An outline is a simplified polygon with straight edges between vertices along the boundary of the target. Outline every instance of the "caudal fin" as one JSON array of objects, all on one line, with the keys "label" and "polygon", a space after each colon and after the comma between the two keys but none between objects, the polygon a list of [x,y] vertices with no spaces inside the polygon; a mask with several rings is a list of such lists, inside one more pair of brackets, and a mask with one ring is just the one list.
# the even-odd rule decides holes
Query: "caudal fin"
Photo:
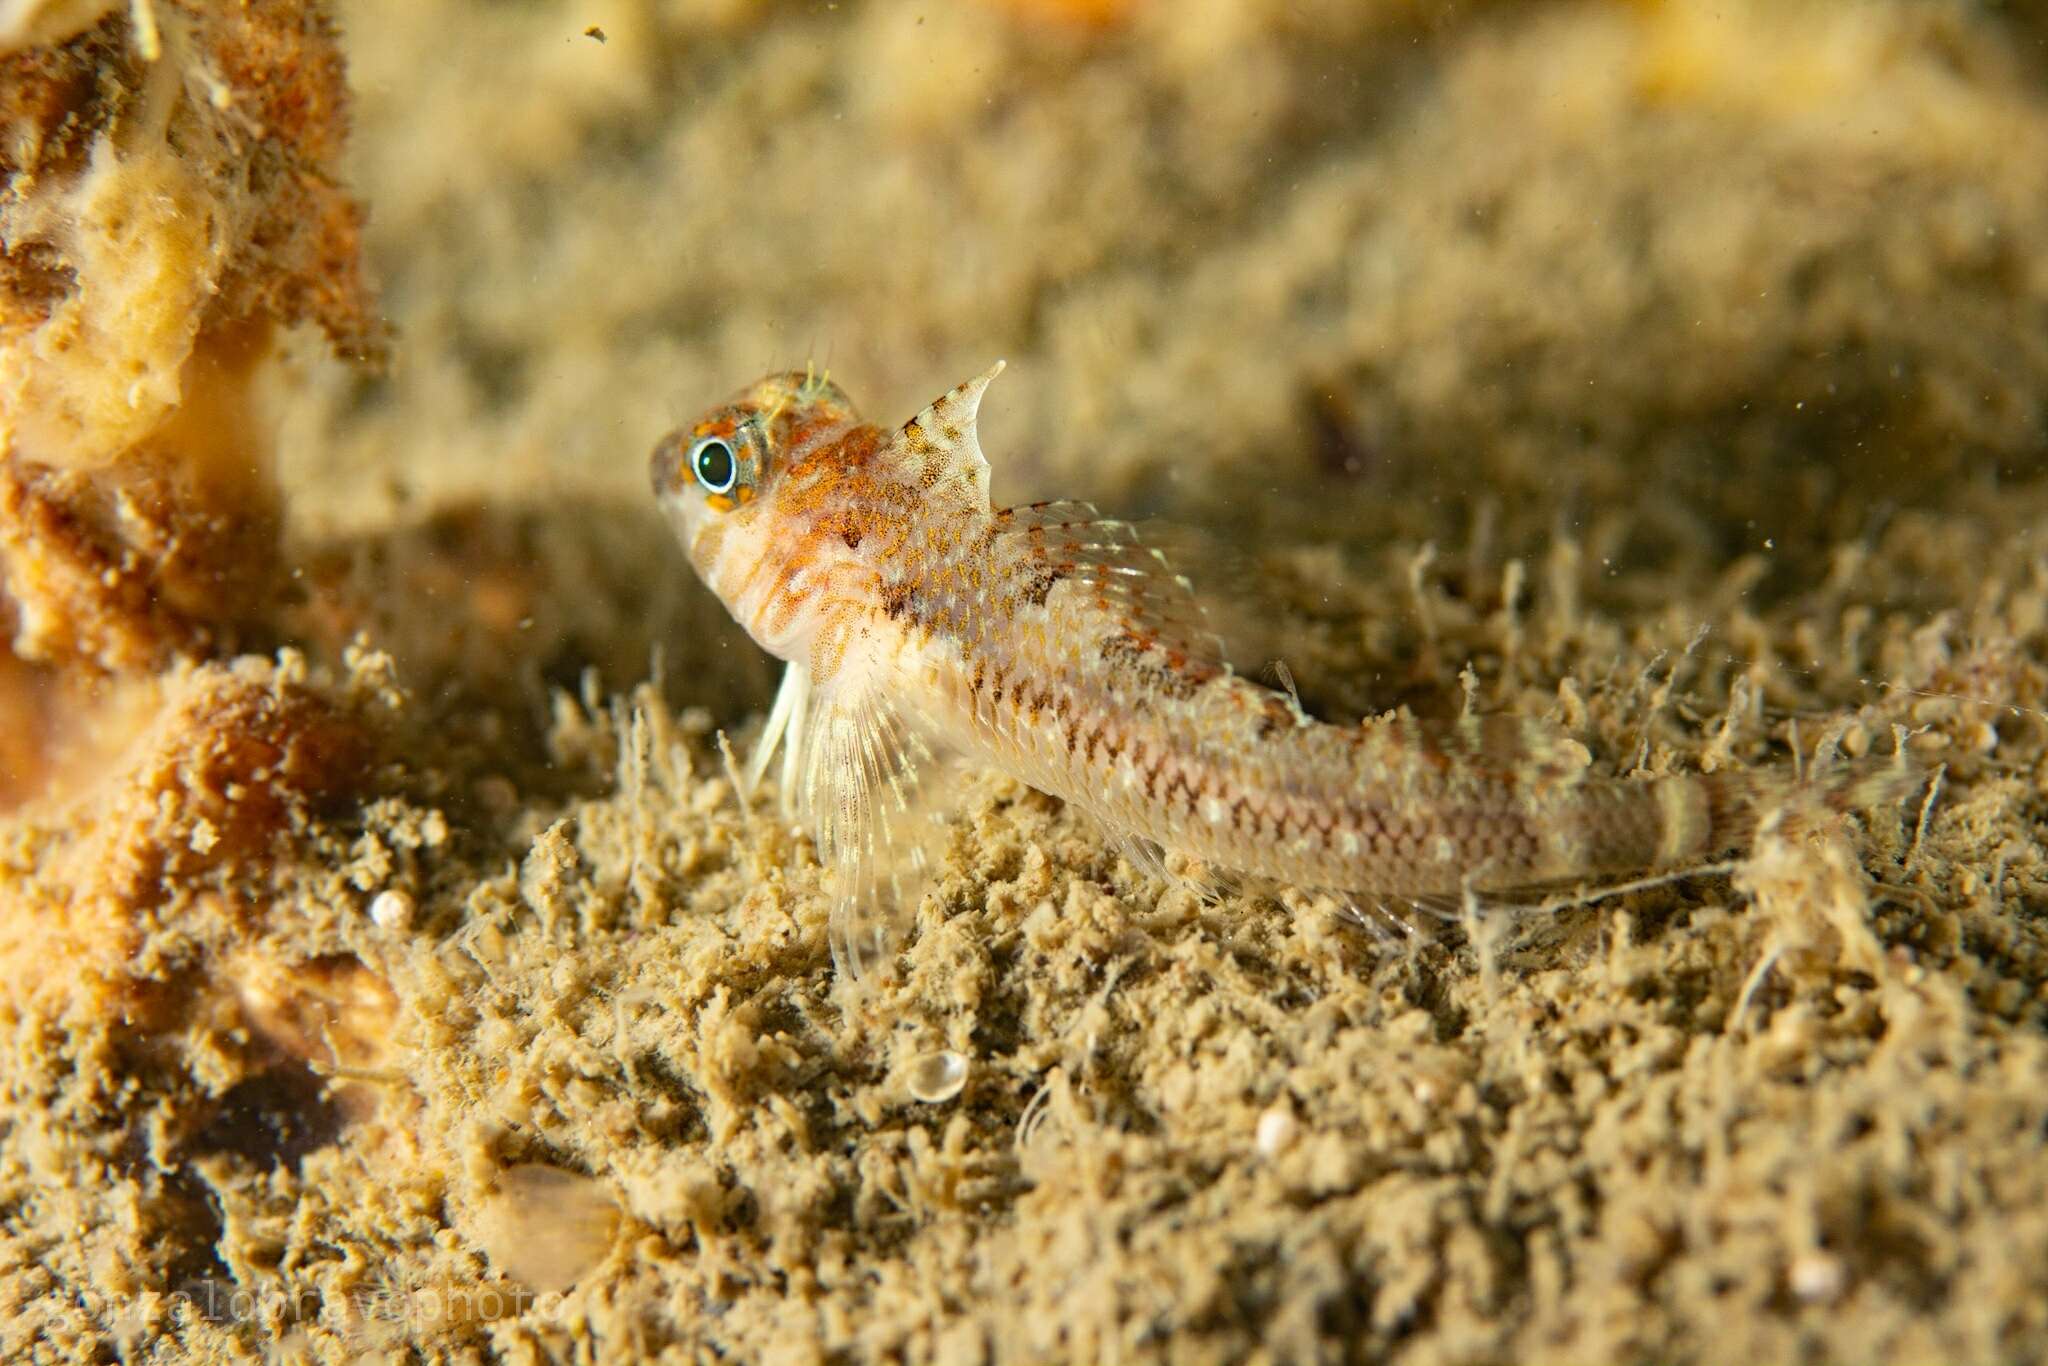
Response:
[{"label": "caudal fin", "polygon": [[1846,761],[1796,774],[1779,770],[1727,771],[1697,776],[1706,796],[1707,828],[1697,853],[1711,855],[1747,849],[1765,822],[1776,818],[1796,828],[1813,824],[1826,815],[1887,811],[1895,808],[1926,781],[1926,774],[1903,759],[1888,757]]}]

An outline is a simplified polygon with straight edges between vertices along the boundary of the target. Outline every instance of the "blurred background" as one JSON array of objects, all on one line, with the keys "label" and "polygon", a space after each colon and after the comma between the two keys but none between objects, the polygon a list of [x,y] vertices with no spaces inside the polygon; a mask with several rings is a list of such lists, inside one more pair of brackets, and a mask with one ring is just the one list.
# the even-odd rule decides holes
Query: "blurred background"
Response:
[{"label": "blurred background", "polygon": [[[2048,827],[2041,818],[2048,749],[2048,22],[1990,0],[343,0],[332,14],[286,0],[0,0],[0,810],[0,1352],[25,1359],[441,1359],[659,1351],[687,1360],[2035,1361],[2048,1343]],[[647,454],[661,434],[769,370],[818,363],[884,425],[1003,357],[981,421],[998,503],[1067,496],[1193,528],[1179,552],[1253,673],[1292,680],[1321,714],[1511,712],[1571,730],[1602,774],[1773,768],[1906,751],[1928,784],[1898,811],[1766,825],[1742,861],[1549,916],[1490,917],[1393,943],[1370,938],[1313,889],[1206,898],[1149,876],[1063,805],[991,776],[970,793],[896,973],[862,997],[832,979],[816,851],[730,784],[776,673],[691,574],[647,491]],[[262,1313],[214,1310],[216,1290],[270,1296]],[[474,1293],[567,1291],[544,1312]]]},{"label": "blurred background", "polygon": [[[998,503],[1064,495],[1228,529],[1240,548],[1319,546],[1370,584],[1432,542],[1448,574],[1574,537],[1624,601],[1648,607],[1755,555],[1741,590],[1766,601],[1828,582],[1846,545],[1876,550],[1900,513],[1936,505],[2011,528],[2015,484],[2034,499],[2048,383],[2048,110],[2037,21],[1980,3],[1426,3],[1415,0],[931,0],[525,4],[352,0],[339,13],[357,106],[347,178],[370,207],[367,258],[396,338],[389,373],[372,377],[303,347],[282,445],[292,528],[308,545],[428,520],[466,546],[484,515],[507,552],[604,585],[610,625],[587,615],[540,665],[560,682],[593,661],[623,682],[661,632],[731,640],[672,593],[686,572],[644,498],[644,455],[659,434],[772,367],[825,364],[877,421],[894,422],[999,355],[1010,361],[983,414]],[[734,706],[766,680],[741,663]]]}]

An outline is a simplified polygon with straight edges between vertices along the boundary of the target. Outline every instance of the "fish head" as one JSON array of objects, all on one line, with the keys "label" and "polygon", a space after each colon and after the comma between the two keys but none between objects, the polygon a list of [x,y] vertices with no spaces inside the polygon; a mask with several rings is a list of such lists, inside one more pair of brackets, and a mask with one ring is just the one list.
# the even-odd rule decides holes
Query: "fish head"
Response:
[{"label": "fish head", "polygon": [[858,414],[840,386],[810,370],[770,374],[690,424],[667,434],[656,444],[650,460],[650,477],[655,496],[687,548],[711,520],[751,509],[766,498],[778,477],[807,452],[833,440],[858,424]]},{"label": "fish head", "polygon": [[799,572],[816,560],[819,474],[835,462],[837,452],[852,445],[871,447],[854,405],[839,386],[813,370],[771,373],[694,421],[665,435],[652,450],[649,469],[653,493],[698,575],[761,644],[783,658],[793,658],[801,643],[802,620],[789,620],[806,581],[819,577]]}]

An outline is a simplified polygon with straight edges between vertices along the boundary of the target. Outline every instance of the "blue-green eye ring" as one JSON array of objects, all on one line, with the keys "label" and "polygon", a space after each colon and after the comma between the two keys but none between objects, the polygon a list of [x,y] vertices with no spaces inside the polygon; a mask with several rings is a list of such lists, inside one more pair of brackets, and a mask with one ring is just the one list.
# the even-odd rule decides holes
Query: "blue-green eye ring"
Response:
[{"label": "blue-green eye ring", "polygon": [[712,436],[700,439],[691,448],[688,455],[689,467],[704,491],[716,495],[729,494],[739,478],[739,461],[730,443],[723,438]]}]

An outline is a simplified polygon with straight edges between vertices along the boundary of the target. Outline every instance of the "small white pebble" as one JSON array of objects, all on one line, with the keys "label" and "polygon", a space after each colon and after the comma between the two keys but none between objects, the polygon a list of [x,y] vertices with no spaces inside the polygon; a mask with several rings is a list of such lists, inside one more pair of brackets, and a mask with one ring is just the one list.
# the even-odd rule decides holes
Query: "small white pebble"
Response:
[{"label": "small white pebble", "polygon": [[910,1063],[907,1087],[913,1098],[924,1103],[937,1103],[952,1099],[963,1089],[969,1070],[968,1058],[949,1050],[942,1050],[920,1055]]},{"label": "small white pebble", "polygon": [[1800,1300],[1810,1303],[1827,1303],[1837,1299],[1846,1287],[1847,1273],[1840,1259],[1824,1251],[1810,1251],[1795,1258],[1788,1271],[1789,1287]]},{"label": "small white pebble", "polygon": [[1259,1115],[1255,1133],[1255,1147],[1262,1157],[1273,1158],[1291,1146],[1298,1134],[1300,1124],[1284,1101],[1269,1107]]},{"label": "small white pebble", "polygon": [[415,908],[413,900],[407,893],[394,889],[388,889],[376,894],[369,906],[369,914],[374,923],[382,929],[396,931],[410,928]]}]

